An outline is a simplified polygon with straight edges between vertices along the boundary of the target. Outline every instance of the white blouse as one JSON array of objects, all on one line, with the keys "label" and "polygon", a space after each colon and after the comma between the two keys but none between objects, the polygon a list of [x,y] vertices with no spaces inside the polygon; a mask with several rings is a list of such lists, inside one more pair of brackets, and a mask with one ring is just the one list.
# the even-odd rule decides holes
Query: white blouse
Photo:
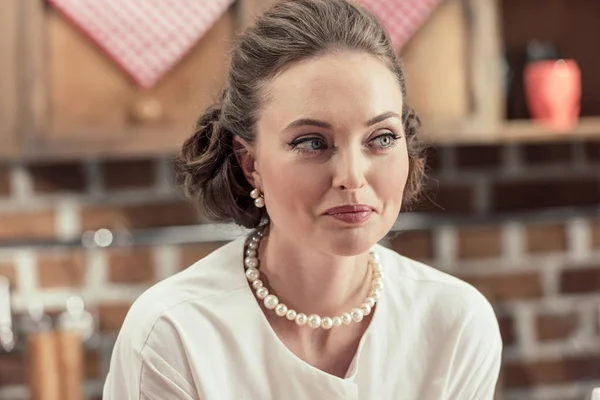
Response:
[{"label": "white blouse", "polygon": [[347,374],[343,379],[317,369],[294,355],[280,340],[267,321],[245,277],[242,257],[245,237],[241,237],[217,250],[187,269],[155,285],[139,297],[131,308],[117,339],[104,389],[103,400],[182,399],[240,400],[245,399],[321,399],[492,400],[499,372],[502,344],[494,311],[482,294],[465,282],[377,245],[373,248],[379,254],[384,275],[384,288],[369,327],[363,336]]}]

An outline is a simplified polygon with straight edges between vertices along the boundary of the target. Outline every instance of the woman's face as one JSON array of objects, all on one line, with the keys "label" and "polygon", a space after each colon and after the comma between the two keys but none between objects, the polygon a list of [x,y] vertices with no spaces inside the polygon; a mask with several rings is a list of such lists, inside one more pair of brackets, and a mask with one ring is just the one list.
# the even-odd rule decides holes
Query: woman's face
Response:
[{"label": "woman's face", "polygon": [[369,55],[349,52],[340,52],[294,64],[271,81],[266,88],[266,99],[257,122],[257,139],[254,146],[254,185],[263,192],[268,213],[277,230],[298,243],[328,254],[348,256],[365,252],[388,232],[398,216],[408,175],[409,165],[401,115],[403,103],[401,89],[393,74],[384,63]]}]

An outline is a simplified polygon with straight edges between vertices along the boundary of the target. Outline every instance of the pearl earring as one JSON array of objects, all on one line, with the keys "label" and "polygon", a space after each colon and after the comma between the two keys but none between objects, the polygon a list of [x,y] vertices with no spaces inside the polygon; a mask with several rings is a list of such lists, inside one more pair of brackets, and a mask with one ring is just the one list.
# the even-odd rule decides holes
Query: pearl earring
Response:
[{"label": "pearl earring", "polygon": [[251,191],[250,196],[250,197],[254,199],[254,203],[256,207],[261,208],[265,206],[265,203],[264,198],[262,194],[259,189],[255,189]]}]

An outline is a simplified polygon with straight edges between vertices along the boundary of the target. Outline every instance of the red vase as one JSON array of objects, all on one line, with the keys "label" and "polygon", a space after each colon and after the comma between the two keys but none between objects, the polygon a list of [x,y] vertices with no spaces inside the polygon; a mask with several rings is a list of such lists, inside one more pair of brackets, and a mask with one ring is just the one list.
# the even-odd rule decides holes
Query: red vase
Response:
[{"label": "red vase", "polygon": [[576,125],[579,117],[581,96],[581,73],[579,67],[575,61],[571,59],[547,60],[531,62],[524,69],[524,84],[527,103],[531,117],[536,121],[552,129],[561,130],[568,130]]}]

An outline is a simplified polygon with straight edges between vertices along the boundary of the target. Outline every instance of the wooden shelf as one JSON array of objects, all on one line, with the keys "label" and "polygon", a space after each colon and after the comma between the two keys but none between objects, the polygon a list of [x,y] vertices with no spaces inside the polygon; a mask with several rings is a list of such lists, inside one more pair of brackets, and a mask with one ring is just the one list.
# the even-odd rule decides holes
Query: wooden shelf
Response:
[{"label": "wooden shelf", "polygon": [[567,131],[559,131],[550,129],[531,120],[518,120],[506,121],[497,128],[489,132],[479,132],[475,129],[466,129],[462,131],[454,129],[446,130],[439,128],[424,132],[424,138],[435,145],[472,145],[521,143],[567,142],[577,140],[596,140],[600,141],[600,117],[582,117],[577,126]]}]

